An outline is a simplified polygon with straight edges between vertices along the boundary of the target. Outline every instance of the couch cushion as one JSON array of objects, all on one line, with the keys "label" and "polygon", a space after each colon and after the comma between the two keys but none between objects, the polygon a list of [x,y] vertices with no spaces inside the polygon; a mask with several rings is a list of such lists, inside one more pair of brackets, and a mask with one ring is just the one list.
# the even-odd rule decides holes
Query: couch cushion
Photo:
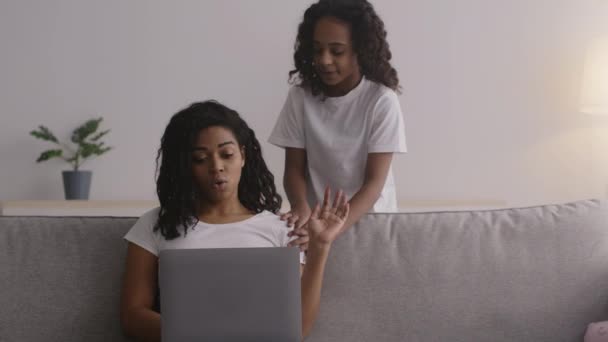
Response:
[{"label": "couch cushion", "polygon": [[608,207],[604,201],[582,201],[568,204],[503,210],[409,214],[369,214],[335,242],[326,271],[320,315],[309,341],[388,341],[429,342],[532,341],[537,342],[582,341],[587,323],[608,318]]},{"label": "couch cushion", "polygon": [[0,217],[0,341],[30,342],[36,341],[89,342],[126,341],[121,332],[119,318],[119,305],[122,275],[126,253],[126,243],[121,239],[134,222],[134,218],[24,217]]},{"label": "couch cushion", "polygon": [[[608,204],[600,201],[583,201],[574,203],[530,208],[485,211],[393,214],[370,214],[336,240],[327,267],[319,317],[309,341],[453,341],[457,342],[510,341],[582,341],[587,323],[608,319]],[[122,238],[136,220],[131,218],[0,217],[0,341],[93,341],[125,341],[119,326],[119,300],[126,245]]]}]

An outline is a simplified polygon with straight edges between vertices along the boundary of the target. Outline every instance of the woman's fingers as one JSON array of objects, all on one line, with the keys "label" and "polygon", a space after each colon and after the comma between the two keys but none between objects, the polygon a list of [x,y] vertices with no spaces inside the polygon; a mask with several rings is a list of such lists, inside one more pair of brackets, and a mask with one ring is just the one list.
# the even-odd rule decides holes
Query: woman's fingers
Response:
[{"label": "woman's fingers", "polygon": [[324,197],[322,206],[322,210],[324,211],[329,209],[329,204],[331,196],[331,190],[329,186],[326,186],[324,194]]},{"label": "woman's fingers", "polygon": [[339,204],[339,201],[343,192],[341,189],[335,194],[334,199],[334,200],[332,208],[337,208]]},{"label": "woman's fingers", "polygon": [[320,207],[318,203],[317,203],[314,208],[311,214],[311,218],[318,219],[319,217],[320,211]]}]

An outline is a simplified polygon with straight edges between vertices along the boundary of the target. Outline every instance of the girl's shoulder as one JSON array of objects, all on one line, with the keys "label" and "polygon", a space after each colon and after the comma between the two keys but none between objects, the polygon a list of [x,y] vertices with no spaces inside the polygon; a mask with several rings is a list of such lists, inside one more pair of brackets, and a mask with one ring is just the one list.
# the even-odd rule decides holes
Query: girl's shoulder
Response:
[{"label": "girl's shoulder", "polygon": [[398,96],[396,92],[392,89],[388,87],[383,84],[370,80],[366,80],[367,85],[365,89],[365,93],[369,96],[373,97],[378,100],[383,99],[387,99],[393,101],[398,101]]},{"label": "girl's shoulder", "polygon": [[288,97],[292,99],[293,100],[300,100],[306,98],[313,97],[313,96],[310,90],[304,86],[296,84],[294,84],[290,86],[288,93]]}]

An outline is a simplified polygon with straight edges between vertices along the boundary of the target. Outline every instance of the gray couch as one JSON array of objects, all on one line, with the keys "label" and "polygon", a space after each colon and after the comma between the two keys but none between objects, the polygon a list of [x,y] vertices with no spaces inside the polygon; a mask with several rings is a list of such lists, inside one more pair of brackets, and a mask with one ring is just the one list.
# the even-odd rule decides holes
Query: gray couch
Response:
[{"label": "gray couch", "polygon": [[[320,315],[309,341],[467,341],[529,341],[566,342],[581,341],[588,322],[608,319],[608,203],[591,200],[566,204],[516,209],[456,212],[388,214],[369,214],[335,243],[326,272]],[[126,245],[121,239],[136,218],[85,217],[0,217],[0,342],[67,341],[124,341],[119,324],[119,296]]]}]

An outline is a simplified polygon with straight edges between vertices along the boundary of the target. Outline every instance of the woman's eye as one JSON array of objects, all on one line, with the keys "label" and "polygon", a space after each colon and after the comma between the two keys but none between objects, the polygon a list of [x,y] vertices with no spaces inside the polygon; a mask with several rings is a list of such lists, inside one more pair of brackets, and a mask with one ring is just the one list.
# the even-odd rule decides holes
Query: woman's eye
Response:
[{"label": "woman's eye", "polygon": [[343,54],[345,52],[342,50],[338,51],[332,51],[332,54],[338,56]]},{"label": "woman's eye", "polygon": [[232,158],[234,154],[233,153],[231,154],[224,154],[224,158],[228,159]]},{"label": "woman's eye", "polygon": [[195,157],[193,160],[194,162],[198,164],[203,163],[206,159],[207,158],[201,157]]}]

